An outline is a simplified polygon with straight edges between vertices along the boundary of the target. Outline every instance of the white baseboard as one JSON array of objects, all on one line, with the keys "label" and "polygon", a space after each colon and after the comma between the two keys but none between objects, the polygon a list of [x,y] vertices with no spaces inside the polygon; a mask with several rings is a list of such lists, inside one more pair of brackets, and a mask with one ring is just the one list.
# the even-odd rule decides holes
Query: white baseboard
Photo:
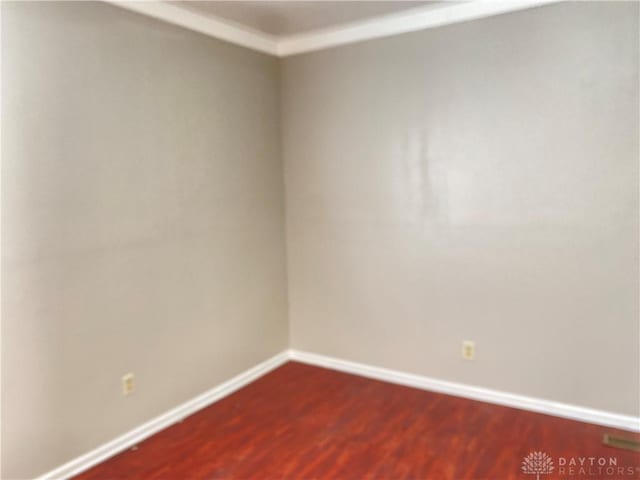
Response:
[{"label": "white baseboard", "polygon": [[87,453],[70,461],[59,467],[41,476],[36,480],[68,479],[127,449],[156,433],[234,392],[288,361],[288,351],[284,351],[202,394],[147,422],[142,425]]},{"label": "white baseboard", "polygon": [[427,377],[354,362],[311,353],[294,350],[289,350],[289,357],[293,360],[312,365],[379,380],[426,390],[534,412],[600,425],[632,431],[640,432],[640,417],[619,414],[552,401],[457,383],[435,379]]},{"label": "white baseboard", "polygon": [[97,448],[41,476],[36,480],[68,479],[129,448],[158,432],[230,394],[252,382],[261,376],[291,360],[374,379],[440,393],[576,420],[611,427],[640,432],[640,418],[525,396],[435,379],[427,377],[296,350],[286,350],[227,381]]}]

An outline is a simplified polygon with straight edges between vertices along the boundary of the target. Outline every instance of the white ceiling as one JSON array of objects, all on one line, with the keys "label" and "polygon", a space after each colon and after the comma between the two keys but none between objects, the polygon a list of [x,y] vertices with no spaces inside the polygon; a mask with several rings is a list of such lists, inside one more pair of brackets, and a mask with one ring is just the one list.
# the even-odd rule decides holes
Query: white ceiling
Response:
[{"label": "white ceiling", "polygon": [[173,1],[169,3],[208,17],[215,17],[231,21],[245,27],[274,36],[286,36],[302,34],[317,30],[341,26],[345,24],[399,12],[418,7],[438,7],[443,1],[407,0],[378,1],[215,1]]}]

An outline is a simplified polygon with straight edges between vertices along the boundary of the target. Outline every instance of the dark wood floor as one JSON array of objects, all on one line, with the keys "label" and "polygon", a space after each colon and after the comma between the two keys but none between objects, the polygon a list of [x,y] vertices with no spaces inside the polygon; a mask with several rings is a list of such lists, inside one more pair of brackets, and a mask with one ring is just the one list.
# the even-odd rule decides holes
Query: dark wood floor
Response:
[{"label": "dark wood floor", "polygon": [[[129,450],[78,476],[77,480],[116,479],[409,479],[457,480],[470,479],[536,479],[536,475],[521,472],[522,459],[532,451],[543,451],[550,455],[555,466],[553,473],[540,475],[540,479],[640,479],[640,453],[602,446],[602,434],[616,430],[385,383],[297,363],[291,361],[241,390],[141,443],[136,450]],[[617,465],[612,475],[610,469],[598,472],[597,465],[589,471],[560,471],[559,457],[606,457],[615,457]],[[640,435],[616,431],[637,439]]]}]

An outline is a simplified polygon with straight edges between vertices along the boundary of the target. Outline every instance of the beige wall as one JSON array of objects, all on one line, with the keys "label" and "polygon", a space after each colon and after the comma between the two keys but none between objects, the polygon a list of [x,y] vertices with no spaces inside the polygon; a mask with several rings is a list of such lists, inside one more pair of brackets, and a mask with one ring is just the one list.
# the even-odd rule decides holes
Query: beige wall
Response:
[{"label": "beige wall", "polygon": [[[26,478],[39,474],[103,443],[286,348],[288,341],[280,118],[280,100],[286,181],[291,347],[446,379],[623,413],[638,414],[639,339],[638,312],[638,3],[562,4],[278,60],[99,3],[2,3],[2,276],[2,478]],[[136,373],[137,393],[125,399],[120,392],[120,377],[131,370]],[[459,357],[463,338],[477,341],[477,360],[467,363]]]},{"label": "beige wall", "polygon": [[[294,348],[455,381],[628,414],[639,414],[638,228],[638,3],[582,3],[553,5],[517,13],[292,57],[284,60],[282,85],[291,339]],[[477,359],[472,363],[460,359],[463,338],[477,341]]]},{"label": "beige wall", "polygon": [[[287,345],[286,302],[277,60],[104,4],[96,3],[3,3],[2,8],[2,206],[3,253],[2,330],[2,479],[31,478],[103,443],[283,350]],[[137,391],[127,399],[121,395],[120,377],[131,370],[136,373]]]}]

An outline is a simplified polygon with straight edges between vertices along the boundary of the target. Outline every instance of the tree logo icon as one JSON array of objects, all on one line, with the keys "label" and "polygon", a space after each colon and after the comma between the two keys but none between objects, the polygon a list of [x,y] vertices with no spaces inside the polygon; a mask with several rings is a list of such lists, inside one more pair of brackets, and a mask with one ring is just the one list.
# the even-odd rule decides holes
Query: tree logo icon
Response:
[{"label": "tree logo icon", "polygon": [[536,474],[536,480],[540,480],[540,474],[551,474],[554,468],[553,462],[550,456],[543,452],[536,452],[534,451],[524,458],[522,465],[522,471],[526,474]]}]

